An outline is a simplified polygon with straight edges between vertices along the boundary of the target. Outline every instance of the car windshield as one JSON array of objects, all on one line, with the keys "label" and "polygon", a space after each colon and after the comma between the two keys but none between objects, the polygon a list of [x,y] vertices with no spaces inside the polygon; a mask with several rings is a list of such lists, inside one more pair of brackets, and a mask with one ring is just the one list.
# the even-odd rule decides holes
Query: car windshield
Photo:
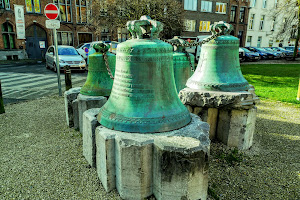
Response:
[{"label": "car windshield", "polygon": [[265,48],[265,50],[274,51],[274,49],[270,48]]},{"label": "car windshield", "polygon": [[59,47],[58,50],[58,55],[79,55],[77,51],[76,52],[75,48],[65,47]]},{"label": "car windshield", "polygon": [[278,49],[282,51],[286,51],[287,50],[281,47],[278,47]]},{"label": "car windshield", "polygon": [[245,48],[241,48],[247,53],[251,52],[251,51]]}]

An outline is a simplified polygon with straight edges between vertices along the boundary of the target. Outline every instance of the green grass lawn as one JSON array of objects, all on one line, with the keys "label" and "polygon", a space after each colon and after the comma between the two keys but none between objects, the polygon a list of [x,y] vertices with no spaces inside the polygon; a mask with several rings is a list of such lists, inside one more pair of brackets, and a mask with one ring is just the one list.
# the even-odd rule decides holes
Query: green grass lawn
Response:
[{"label": "green grass lawn", "polygon": [[255,64],[251,65],[241,65],[241,69],[243,74],[247,81],[255,87],[255,91],[258,96],[263,99],[268,99],[297,104],[300,106],[300,101],[296,100],[299,82],[300,68],[300,64],[291,64],[287,65],[281,64]]}]

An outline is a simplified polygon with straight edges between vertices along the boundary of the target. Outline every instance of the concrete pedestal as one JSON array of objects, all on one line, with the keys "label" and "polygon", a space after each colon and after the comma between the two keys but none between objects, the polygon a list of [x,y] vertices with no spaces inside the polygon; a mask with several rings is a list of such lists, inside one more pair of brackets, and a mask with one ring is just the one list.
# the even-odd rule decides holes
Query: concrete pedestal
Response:
[{"label": "concrete pedestal", "polygon": [[194,89],[186,88],[180,91],[179,96],[183,104],[188,108],[190,112],[200,116],[201,119],[210,125],[210,139],[212,140],[216,139],[231,147],[236,147],[239,149],[249,149],[252,145],[256,119],[256,112],[257,110],[255,106],[259,102],[259,98],[255,94],[254,87],[250,85],[249,91],[230,92],[208,91],[203,91]]},{"label": "concrete pedestal", "polygon": [[107,99],[106,97],[102,96],[90,96],[79,94],[78,94],[77,98],[78,102],[78,106],[79,124],[79,130],[82,134],[83,128],[83,113],[87,110],[93,108],[100,108],[106,103]]},{"label": "concrete pedestal", "polygon": [[100,108],[93,108],[88,110],[83,113],[83,130],[82,134],[83,138],[83,154],[86,159],[90,165],[92,167],[96,167],[96,150],[95,135],[95,131],[96,127],[100,125],[96,118],[99,112]]},{"label": "concrete pedestal", "polygon": [[74,127],[74,118],[78,115],[74,115],[73,108],[73,102],[77,97],[79,93],[81,88],[79,87],[75,87],[77,88],[72,88],[67,91],[64,93],[65,109],[67,125],[71,128],[72,127]]},{"label": "concrete pedestal", "polygon": [[96,163],[98,176],[104,187],[109,192],[116,187],[122,199],[141,200],[153,194],[159,200],[171,199],[176,200],[189,199],[193,200],[206,199],[208,186],[208,159],[210,143],[209,136],[209,128],[207,123],[201,121],[199,117],[192,114],[192,120],[190,124],[180,129],[168,132],[151,134],[129,133],[108,129],[102,126],[96,127]]}]

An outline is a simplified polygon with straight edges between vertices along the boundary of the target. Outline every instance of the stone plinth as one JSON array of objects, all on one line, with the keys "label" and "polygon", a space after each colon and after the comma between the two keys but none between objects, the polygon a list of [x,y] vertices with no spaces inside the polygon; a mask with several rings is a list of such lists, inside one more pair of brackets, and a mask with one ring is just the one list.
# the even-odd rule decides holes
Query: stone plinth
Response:
[{"label": "stone plinth", "polygon": [[75,87],[77,88],[72,88],[67,91],[64,93],[65,109],[67,125],[71,128],[72,127],[74,127],[74,118],[78,117],[76,116],[78,115],[74,115],[73,108],[73,103],[74,99],[75,101],[79,93],[81,88],[79,87]]},{"label": "stone plinth", "polygon": [[199,117],[192,114],[192,120],[190,124],[180,129],[168,132],[151,134],[129,133],[113,130],[100,126],[96,128],[96,163],[98,176],[104,187],[109,192],[116,187],[122,199],[139,200],[150,197],[153,193],[157,200],[171,199],[176,200],[189,199],[193,200],[206,199],[208,186],[208,159],[210,143],[209,136],[209,127],[207,123],[201,121]]},{"label": "stone plinth", "polygon": [[210,125],[210,139],[212,140],[216,139],[231,147],[236,147],[240,149],[249,149],[252,145],[256,119],[256,109],[255,105],[259,103],[259,99],[255,94],[254,88],[251,84],[249,91],[228,92],[212,91],[205,91],[194,89],[186,88],[180,91],[179,97],[184,105],[188,108],[190,112],[200,116],[201,119]]},{"label": "stone plinth", "polygon": [[87,110],[93,108],[100,108],[106,103],[107,99],[106,97],[102,96],[89,96],[80,94],[79,93],[77,97],[78,103],[79,126],[79,130],[82,134],[83,126],[83,113]]},{"label": "stone plinth", "polygon": [[88,110],[83,113],[83,130],[82,134],[83,142],[83,154],[86,159],[90,165],[92,167],[96,167],[96,150],[95,135],[95,131],[96,127],[100,125],[96,118],[97,114],[98,115],[100,108],[93,108]]}]

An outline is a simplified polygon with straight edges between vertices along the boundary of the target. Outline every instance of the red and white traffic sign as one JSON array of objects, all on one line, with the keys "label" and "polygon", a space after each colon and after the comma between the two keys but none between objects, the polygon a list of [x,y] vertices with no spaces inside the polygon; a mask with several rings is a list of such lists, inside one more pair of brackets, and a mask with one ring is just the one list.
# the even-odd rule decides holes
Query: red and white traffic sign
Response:
[{"label": "red and white traffic sign", "polygon": [[58,7],[54,4],[52,3],[50,3],[46,5],[44,9],[45,16],[49,19],[52,20],[56,19],[58,17],[59,11]]}]

